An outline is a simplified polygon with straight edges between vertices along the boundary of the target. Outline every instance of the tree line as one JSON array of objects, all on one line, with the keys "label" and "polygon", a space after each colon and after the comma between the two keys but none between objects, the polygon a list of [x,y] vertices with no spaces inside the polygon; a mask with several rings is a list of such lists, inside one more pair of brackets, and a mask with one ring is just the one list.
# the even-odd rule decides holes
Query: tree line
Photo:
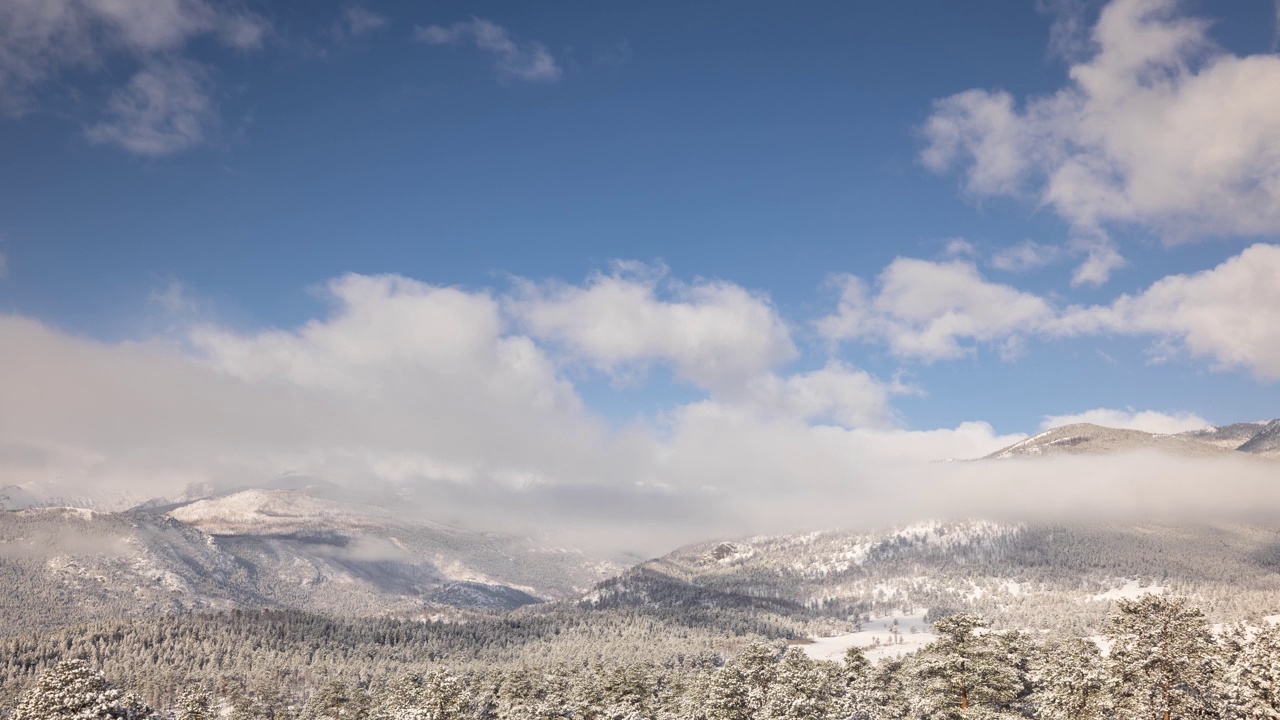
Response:
[{"label": "tree line", "polygon": [[221,716],[233,720],[962,720],[966,718],[1068,720],[1249,720],[1280,717],[1280,628],[1233,625],[1214,632],[1202,611],[1183,598],[1151,595],[1119,602],[1099,638],[1043,638],[1016,631],[991,631],[977,615],[956,612],[933,620],[936,640],[913,655],[872,664],[859,648],[851,648],[841,662],[811,660],[800,647],[754,641],[728,659],[710,653],[676,662],[635,661],[621,642],[612,656],[591,662],[455,667],[440,665],[418,672],[355,681],[327,680],[301,691],[270,684],[249,688],[219,685],[215,678],[193,675],[181,694],[165,707],[152,707],[136,691],[115,687],[85,658],[65,658],[30,684],[7,711],[9,720],[213,720]]}]

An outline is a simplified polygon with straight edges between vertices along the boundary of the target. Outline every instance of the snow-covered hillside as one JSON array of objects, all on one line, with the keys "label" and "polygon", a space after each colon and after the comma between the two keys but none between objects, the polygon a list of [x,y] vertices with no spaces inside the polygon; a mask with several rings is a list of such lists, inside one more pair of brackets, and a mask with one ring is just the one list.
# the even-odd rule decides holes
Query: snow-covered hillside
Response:
[{"label": "snow-covered hillside", "polygon": [[296,489],[252,489],[200,500],[168,510],[113,513],[71,508],[35,508],[0,513],[0,578],[9,589],[0,600],[0,609],[15,627],[49,625],[109,616],[226,608],[292,608],[343,615],[416,614],[437,605],[482,609],[505,609],[574,595],[624,568],[611,559],[560,547],[553,552],[536,540],[503,534],[471,532],[406,517],[385,507],[344,503]]}]

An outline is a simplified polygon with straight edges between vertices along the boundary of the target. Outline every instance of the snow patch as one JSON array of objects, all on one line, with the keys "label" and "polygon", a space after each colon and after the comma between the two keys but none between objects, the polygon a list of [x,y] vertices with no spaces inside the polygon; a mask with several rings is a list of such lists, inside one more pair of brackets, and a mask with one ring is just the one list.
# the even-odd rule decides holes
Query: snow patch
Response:
[{"label": "snow patch", "polygon": [[[849,647],[861,648],[868,660],[875,662],[916,652],[935,640],[937,636],[927,630],[928,626],[924,619],[927,609],[917,609],[908,614],[898,612],[885,616],[877,616],[863,623],[861,631],[814,639],[812,643],[798,646],[813,660],[840,661]],[[916,632],[910,632],[914,626]]]}]

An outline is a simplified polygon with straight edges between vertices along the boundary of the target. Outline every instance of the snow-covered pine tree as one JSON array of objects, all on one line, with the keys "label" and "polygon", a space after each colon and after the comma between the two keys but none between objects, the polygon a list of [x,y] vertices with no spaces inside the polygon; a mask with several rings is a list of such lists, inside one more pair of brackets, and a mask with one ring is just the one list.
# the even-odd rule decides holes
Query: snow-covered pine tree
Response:
[{"label": "snow-covered pine tree", "polygon": [[838,666],[826,663],[814,663],[799,647],[790,647],[776,667],[774,680],[768,692],[764,717],[774,720],[825,720],[832,708],[835,692],[838,688],[839,678]]},{"label": "snow-covered pine tree", "polygon": [[555,720],[568,717],[571,710],[571,691],[564,678],[555,676],[542,669],[524,668],[507,673],[499,689],[496,720]]},{"label": "snow-covered pine tree", "polygon": [[302,720],[368,720],[371,709],[371,703],[368,694],[358,687],[352,687],[342,682],[334,681],[326,684],[309,699],[302,711]]},{"label": "snow-covered pine tree", "polygon": [[110,686],[102,675],[81,658],[63,661],[40,677],[34,686],[25,693],[10,716],[10,720],[141,720],[153,716],[153,711],[137,697]]},{"label": "snow-covered pine tree", "polygon": [[857,647],[850,647],[845,654],[841,676],[842,680],[833,705],[833,716],[845,720],[876,720],[883,716],[886,699],[877,680],[876,668],[869,662],[861,649]]},{"label": "snow-covered pine tree", "polygon": [[1023,684],[1018,668],[1010,661],[1005,649],[989,634],[978,633],[987,626],[979,617],[965,613],[958,613],[938,620],[932,625],[939,637],[909,661],[908,666],[913,683],[912,703],[923,716],[933,719],[972,717],[978,709],[990,714],[1002,711],[1017,699]]},{"label": "snow-covered pine tree", "polygon": [[1149,594],[1135,600],[1120,600],[1118,611],[1108,621],[1105,635],[1113,643],[1108,659],[1108,683],[1115,702],[1114,715],[1118,720],[1182,720],[1186,718],[1213,717],[1220,703],[1216,695],[1215,673],[1217,649],[1204,614],[1184,599]]},{"label": "snow-covered pine tree", "polygon": [[762,643],[753,643],[715,674],[708,688],[706,714],[707,720],[759,720],[764,717],[769,691],[776,675],[777,660],[773,649]]},{"label": "snow-covered pine tree", "polygon": [[1251,639],[1242,643],[1226,675],[1225,690],[1228,695],[1228,716],[1234,720],[1280,720],[1280,626],[1269,626],[1257,632]]},{"label": "snow-covered pine tree", "polygon": [[214,720],[216,715],[210,695],[202,690],[198,689],[188,689],[180,695],[174,714],[174,720]]},{"label": "snow-covered pine tree", "polygon": [[1033,692],[1032,697],[1037,716],[1043,720],[1100,720],[1106,716],[1106,675],[1101,654],[1096,643],[1087,639],[1075,638],[1042,648],[1032,663]]},{"label": "snow-covered pine tree", "polygon": [[470,715],[473,704],[465,684],[450,672],[443,669],[434,669],[421,676],[411,675],[402,677],[382,689],[374,706],[371,720],[459,720]]}]

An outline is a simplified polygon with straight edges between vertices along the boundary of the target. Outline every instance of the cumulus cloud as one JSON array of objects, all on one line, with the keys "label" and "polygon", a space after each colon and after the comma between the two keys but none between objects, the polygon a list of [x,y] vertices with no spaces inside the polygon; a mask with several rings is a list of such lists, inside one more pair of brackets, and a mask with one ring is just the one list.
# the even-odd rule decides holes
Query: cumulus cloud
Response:
[{"label": "cumulus cloud", "polygon": [[929,362],[960,357],[973,352],[973,342],[1010,341],[1053,318],[1053,310],[1044,298],[984,279],[972,263],[964,261],[935,262],[898,257],[877,278],[874,287],[858,277],[847,275],[834,279],[841,291],[837,311],[817,321],[816,326],[822,336],[833,342],[855,339],[884,342],[894,355]]},{"label": "cumulus cloud", "polygon": [[1280,57],[1271,54],[1233,55],[1212,44],[1204,20],[1179,16],[1177,0],[1113,0],[1102,12],[1091,34],[1093,54],[1070,68],[1070,84],[1052,95],[1019,101],[1007,92],[973,89],[939,100],[923,129],[927,142],[921,156],[925,165],[938,172],[961,168],[967,190],[976,195],[1034,195],[1094,243],[1078,282],[1100,282],[1121,260],[1106,238],[1108,227],[1116,224],[1146,227],[1172,242],[1211,236],[1255,236],[1280,232]]},{"label": "cumulus cloud", "polygon": [[511,302],[512,312],[522,320],[534,337],[563,345],[573,356],[607,372],[624,372],[635,366],[653,362],[668,362],[681,378],[707,389],[736,388],[794,358],[797,352],[786,325],[767,298],[731,283],[707,280],[687,284],[667,281],[665,268],[622,263],[610,274],[595,274],[584,286],[524,283],[522,295]]},{"label": "cumulus cloud", "polygon": [[1164,413],[1155,411],[1137,411],[1125,409],[1096,408],[1079,413],[1044,417],[1041,429],[1046,430],[1071,424],[1089,423],[1107,427],[1138,430],[1160,434],[1172,434],[1205,428],[1211,425],[1207,420],[1193,413],[1187,412]]},{"label": "cumulus cloud", "polygon": [[236,11],[202,0],[14,0],[0,4],[0,110],[15,116],[35,109],[38,89],[70,70],[98,70],[110,60],[123,57],[140,63],[142,67],[128,83],[110,96],[106,120],[91,127],[90,138],[148,155],[165,154],[190,147],[204,140],[204,128],[213,116],[203,71],[195,62],[183,57],[184,48],[197,37],[212,37],[222,45],[241,51],[260,46],[270,27],[259,15]]},{"label": "cumulus cloud", "polygon": [[414,28],[414,36],[418,41],[433,45],[452,45],[470,43],[493,58],[494,65],[501,78],[535,82],[554,83],[562,77],[562,69],[546,46],[536,41],[516,41],[505,28],[486,20],[477,18],[446,26],[434,25]]},{"label": "cumulus cloud", "polygon": [[1051,332],[1069,336],[1107,333],[1154,336],[1174,345],[1193,357],[1206,358],[1223,368],[1244,368],[1263,378],[1280,378],[1280,324],[1273,309],[1280,306],[1280,246],[1259,244],[1248,248],[1214,268],[1191,274],[1167,276],[1137,295],[1122,295],[1109,305],[1070,308],[1049,328]]},{"label": "cumulus cloud", "polygon": [[874,286],[852,275],[835,279],[842,290],[836,311],[816,322],[817,330],[831,342],[854,340],[885,343],[895,356],[929,362],[972,354],[977,344],[991,344],[1006,352],[1028,337],[1065,338],[1109,335],[1150,336],[1170,353],[1208,359],[1221,368],[1244,369],[1263,379],[1280,378],[1280,323],[1272,309],[1280,307],[1280,246],[1258,243],[1215,267],[1197,273],[1166,276],[1138,294],[1125,294],[1104,305],[1058,307],[1043,297],[985,279],[973,264],[962,261],[937,262],[899,257],[879,276]]}]

